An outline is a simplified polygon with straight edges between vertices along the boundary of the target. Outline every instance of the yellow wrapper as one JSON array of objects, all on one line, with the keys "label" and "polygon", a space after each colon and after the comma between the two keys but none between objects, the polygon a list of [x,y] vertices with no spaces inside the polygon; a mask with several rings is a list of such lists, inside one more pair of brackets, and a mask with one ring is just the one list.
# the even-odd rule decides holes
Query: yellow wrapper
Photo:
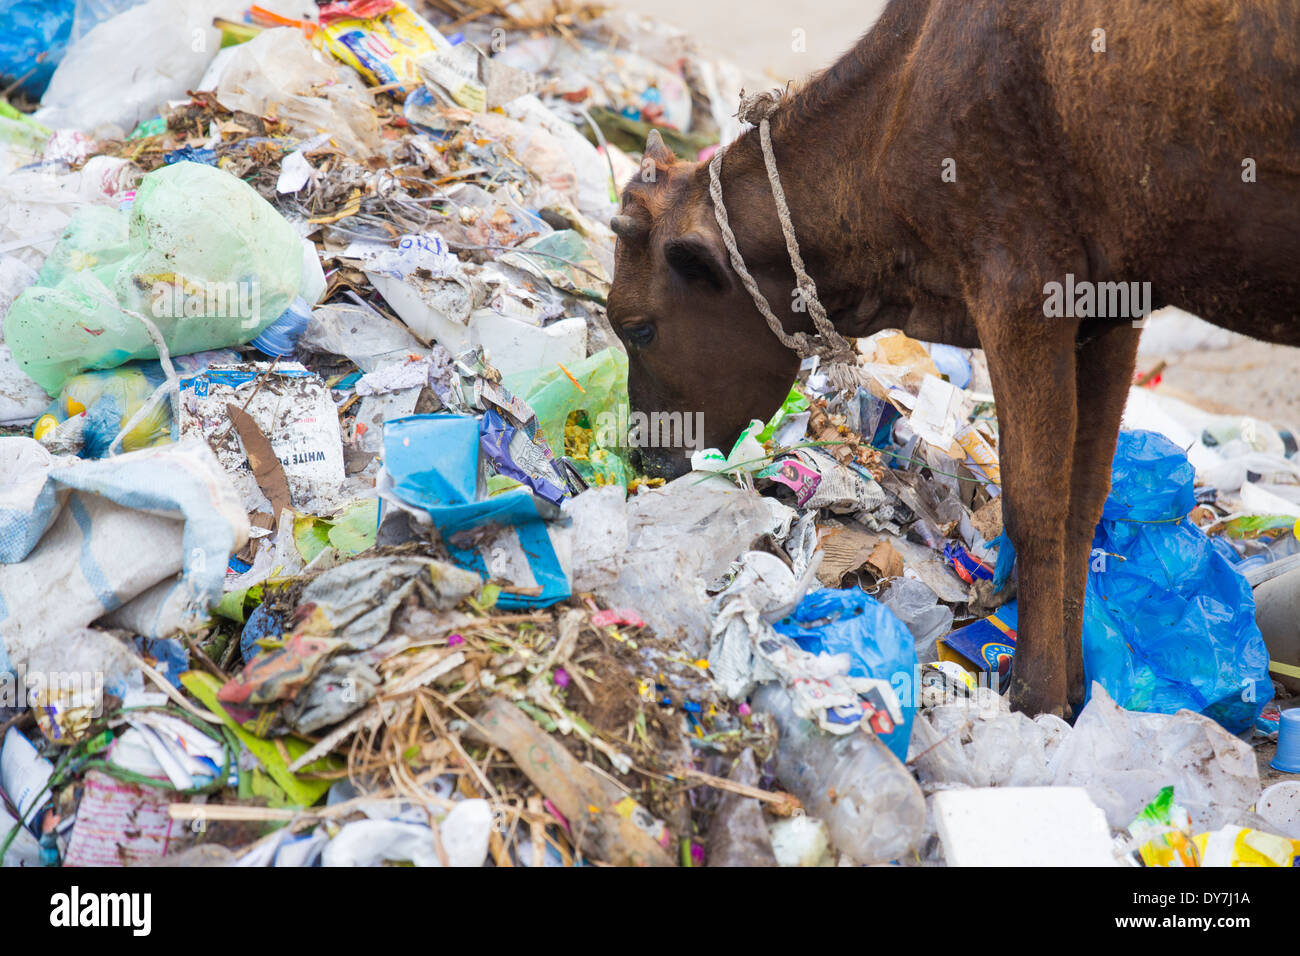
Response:
[{"label": "yellow wrapper", "polygon": [[1292,867],[1300,853],[1300,840],[1295,840],[1257,830],[1229,826],[1214,832],[1199,834],[1194,837],[1201,859],[1201,866],[1263,867]]},{"label": "yellow wrapper", "polygon": [[316,41],[338,59],[356,69],[372,85],[402,84],[394,92],[402,96],[423,84],[415,63],[420,57],[432,52],[449,52],[453,46],[426,20],[399,2],[383,15],[367,19],[347,18],[336,20],[325,26],[316,34]]}]

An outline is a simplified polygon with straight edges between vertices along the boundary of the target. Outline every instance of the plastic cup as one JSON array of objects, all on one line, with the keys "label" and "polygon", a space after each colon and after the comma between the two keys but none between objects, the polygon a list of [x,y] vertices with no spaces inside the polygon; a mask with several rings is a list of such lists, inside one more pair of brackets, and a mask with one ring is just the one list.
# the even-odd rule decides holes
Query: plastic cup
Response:
[{"label": "plastic cup", "polygon": [[1270,765],[1273,769],[1288,773],[1300,773],[1300,708],[1295,708],[1281,712],[1280,727],[1276,754]]},{"label": "plastic cup", "polygon": [[1300,781],[1290,780],[1274,784],[1263,791],[1256,802],[1256,813],[1267,821],[1279,834],[1295,839],[1300,839]]}]

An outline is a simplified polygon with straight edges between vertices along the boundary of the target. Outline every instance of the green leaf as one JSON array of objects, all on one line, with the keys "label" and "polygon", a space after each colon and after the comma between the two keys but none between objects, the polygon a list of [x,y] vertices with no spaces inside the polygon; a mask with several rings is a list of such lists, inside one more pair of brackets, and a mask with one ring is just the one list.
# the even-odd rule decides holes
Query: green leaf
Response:
[{"label": "green leaf", "polygon": [[246,620],[245,601],[251,589],[239,589],[225,594],[214,609],[213,614],[240,623]]},{"label": "green leaf", "polygon": [[296,515],[293,524],[293,536],[296,547],[305,562],[309,563],[326,548],[330,546],[330,526],[328,522],[310,515]]},{"label": "green leaf", "polygon": [[374,546],[377,534],[379,506],[378,499],[365,499],[351,504],[345,508],[336,516],[328,533],[329,543],[341,552],[348,555],[357,554],[367,550]]}]

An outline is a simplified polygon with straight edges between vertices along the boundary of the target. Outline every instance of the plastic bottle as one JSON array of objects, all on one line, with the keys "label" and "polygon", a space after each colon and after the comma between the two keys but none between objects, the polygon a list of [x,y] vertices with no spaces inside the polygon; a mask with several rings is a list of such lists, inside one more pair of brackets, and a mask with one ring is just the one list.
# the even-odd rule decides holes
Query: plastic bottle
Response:
[{"label": "plastic bottle", "polygon": [[294,354],[299,340],[312,319],[312,311],[310,305],[300,296],[295,298],[288,309],[249,343],[265,354],[274,357],[288,357]]},{"label": "plastic bottle", "polygon": [[798,797],[809,815],[825,821],[836,849],[862,864],[887,862],[898,858],[921,840],[925,815],[924,795],[910,773],[877,736],[857,731],[840,736],[823,733],[813,722],[795,716],[787,692],[777,683],[761,685],[752,699],[755,707],[774,716],[779,732],[776,766],[777,780]]}]

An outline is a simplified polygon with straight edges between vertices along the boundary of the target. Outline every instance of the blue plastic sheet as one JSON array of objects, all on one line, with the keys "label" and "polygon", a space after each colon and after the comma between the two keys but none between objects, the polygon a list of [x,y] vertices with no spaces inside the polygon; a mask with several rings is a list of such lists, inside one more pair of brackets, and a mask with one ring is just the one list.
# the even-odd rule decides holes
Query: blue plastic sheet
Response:
[{"label": "blue plastic sheet", "polygon": [[532,494],[522,487],[483,499],[479,493],[480,424],[475,417],[448,415],[418,415],[387,421],[384,426],[385,467],[393,481],[395,495],[408,505],[428,511],[454,561],[487,577],[485,562],[476,550],[457,547],[452,540],[458,533],[494,524],[513,528],[533,576],[541,590],[537,595],[502,591],[497,603],[506,609],[544,607],[570,596],[570,584],[553,546],[544,519]]},{"label": "blue plastic sheet", "polygon": [[70,41],[76,5],[74,0],[0,0],[0,87],[25,76],[18,88],[32,97],[40,97],[44,92]]},{"label": "blue plastic sheet", "polygon": [[1166,713],[1185,708],[1205,714],[1237,733],[1250,727],[1272,696],[1267,650],[1255,621],[1255,605],[1250,586],[1203,532],[1185,517],[1194,506],[1194,469],[1181,450],[1161,434],[1141,431],[1120,433],[1112,471],[1112,488],[1094,537],[1085,605],[1083,648],[1088,687],[1096,679],[1118,703],[1131,710]]},{"label": "blue plastic sheet", "polygon": [[283,616],[278,612],[271,609],[267,603],[262,603],[250,613],[241,633],[240,640],[241,656],[246,663],[252,659],[263,650],[256,642],[265,638],[279,638],[284,632]]},{"label": "blue plastic sheet", "polygon": [[914,683],[918,665],[914,639],[904,624],[889,608],[858,589],[820,589],[805,596],[793,613],[773,626],[776,631],[794,640],[802,649],[811,653],[848,654],[851,659],[850,675],[884,680],[896,690],[902,706],[903,720],[893,733],[882,736],[882,740],[899,759],[905,762],[914,718],[916,693]]}]

